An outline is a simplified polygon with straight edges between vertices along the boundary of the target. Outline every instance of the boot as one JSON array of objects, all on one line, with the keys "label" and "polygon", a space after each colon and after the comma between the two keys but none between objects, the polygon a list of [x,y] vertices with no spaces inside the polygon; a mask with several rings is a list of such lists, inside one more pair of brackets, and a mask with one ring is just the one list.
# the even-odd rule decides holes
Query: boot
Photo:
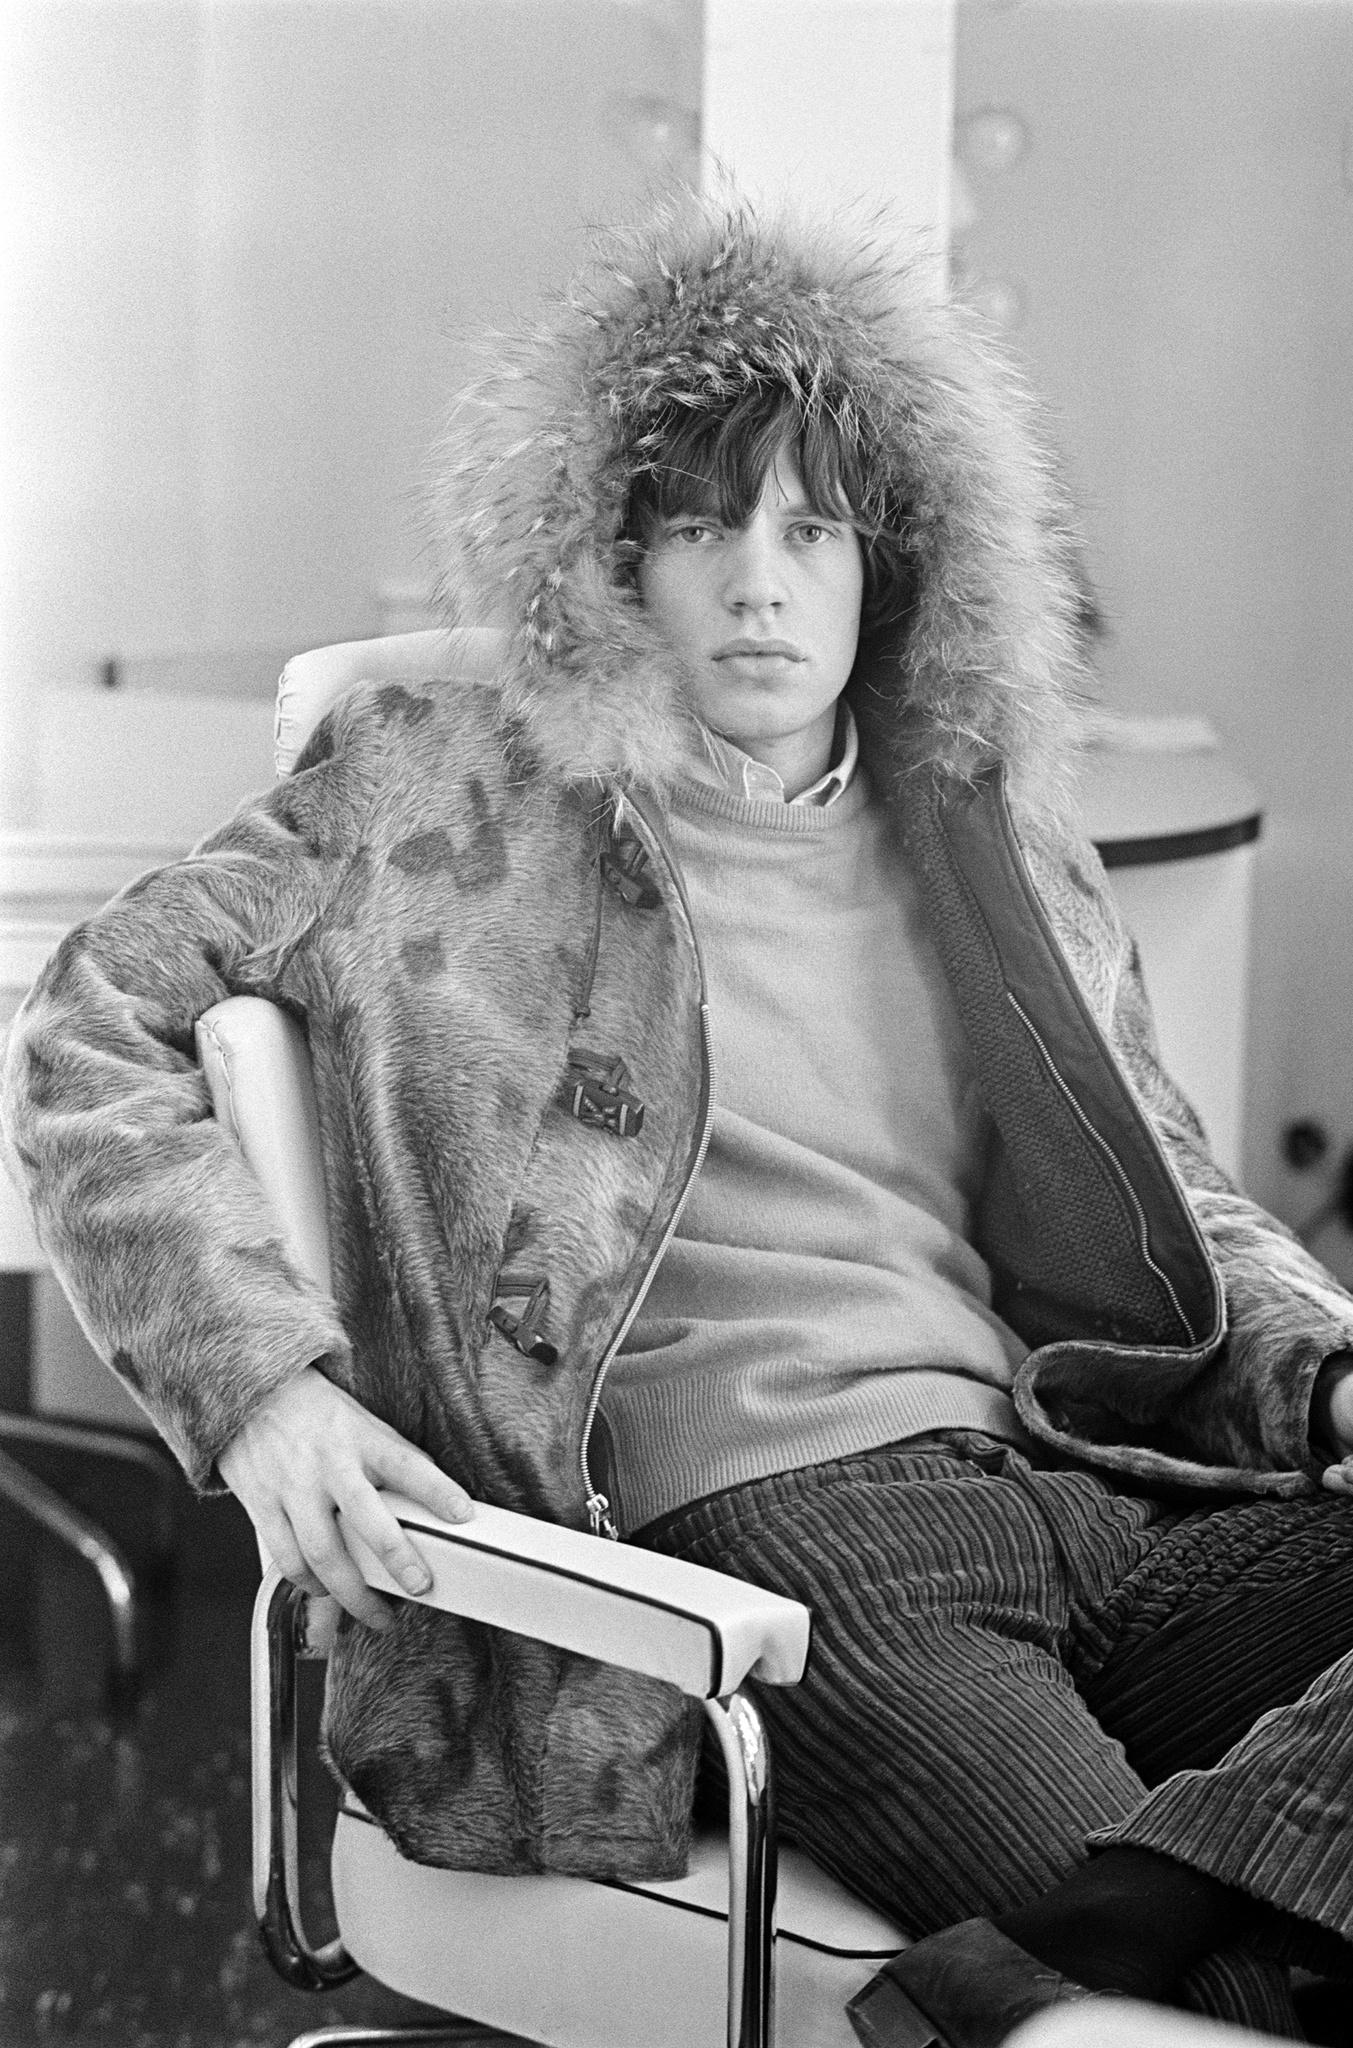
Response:
[{"label": "boot", "polygon": [[845,2008],[858,2038],[868,2048],[998,2048],[1019,2023],[1045,2007],[1111,1996],[1091,1991],[1037,1961],[983,1919],[968,1920],[926,1938],[895,1956]]}]

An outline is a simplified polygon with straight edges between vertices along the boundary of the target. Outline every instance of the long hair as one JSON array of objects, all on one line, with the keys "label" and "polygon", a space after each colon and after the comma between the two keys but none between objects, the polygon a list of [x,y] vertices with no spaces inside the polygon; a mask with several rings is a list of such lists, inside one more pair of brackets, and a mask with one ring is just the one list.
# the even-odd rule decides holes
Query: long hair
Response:
[{"label": "long hair", "polygon": [[732,398],[711,406],[671,400],[642,436],[618,549],[621,576],[631,584],[656,525],[684,515],[716,515],[723,524],[739,528],[751,518],[776,460],[787,455],[796,464],[810,509],[825,519],[850,518],[859,536],[864,566],[861,650],[871,654],[883,636],[899,628],[910,613],[915,596],[916,567],[905,541],[906,510],[894,502],[873,452],[844,432],[838,413],[818,394],[810,402],[796,385],[757,376]]}]

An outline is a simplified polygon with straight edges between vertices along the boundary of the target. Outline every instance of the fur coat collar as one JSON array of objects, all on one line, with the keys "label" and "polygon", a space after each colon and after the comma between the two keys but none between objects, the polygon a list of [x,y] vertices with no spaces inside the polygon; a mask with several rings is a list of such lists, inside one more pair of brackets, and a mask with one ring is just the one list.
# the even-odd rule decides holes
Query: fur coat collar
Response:
[{"label": "fur coat collar", "polygon": [[590,266],[535,331],[493,339],[493,365],[461,398],[441,446],[431,514],[443,605],[451,624],[500,620],[510,633],[501,686],[509,727],[534,763],[567,780],[598,777],[662,787],[686,746],[683,677],[618,570],[617,544],[632,478],[645,461],[645,436],[664,405],[712,406],[763,375],[787,376],[879,446],[905,513],[919,596],[903,642],[849,686],[869,764],[879,788],[895,798],[910,775],[927,770],[966,781],[998,760],[1018,801],[1031,808],[1065,808],[1085,686],[1083,604],[1076,540],[1051,466],[1037,445],[1028,395],[971,318],[936,294],[930,261],[900,248],[884,216],[808,226],[787,212],[770,218],[741,201],[683,194],[638,229],[602,238]]}]

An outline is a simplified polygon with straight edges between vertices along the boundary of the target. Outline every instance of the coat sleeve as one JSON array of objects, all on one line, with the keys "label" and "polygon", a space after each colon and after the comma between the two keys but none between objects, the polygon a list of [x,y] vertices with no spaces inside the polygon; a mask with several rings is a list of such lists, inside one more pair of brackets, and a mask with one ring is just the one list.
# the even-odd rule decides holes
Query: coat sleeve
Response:
[{"label": "coat sleeve", "polygon": [[1136,947],[1126,946],[1113,1013],[1113,1041],[1183,1186],[1221,1278],[1227,1314],[1227,1340],[1214,1361],[1177,1402],[1176,1421],[1210,1462],[1318,1472],[1327,1461],[1310,1441],[1310,1405],[1315,1378],[1326,1357],[1353,1348],[1353,1299],[1282,1223],[1238,1191],[1212,1157],[1200,1121],[1162,1065]]},{"label": "coat sleeve", "polygon": [[1163,1064],[1137,947],[1125,930],[1093,848],[1063,845],[1038,881],[1088,996],[1183,1188],[1220,1277],[1226,1306],[1227,1338],[1214,1359],[1182,1394],[1172,1398],[1172,1421],[1209,1465],[1318,1473],[1325,1461],[1309,1443],[1311,1389],[1322,1362],[1335,1352],[1353,1348],[1353,1299],[1281,1222],[1239,1192],[1211,1155],[1200,1120]]},{"label": "coat sleeve", "polygon": [[294,1268],[264,1201],[229,1136],[216,1124],[194,1052],[193,1026],[203,1011],[228,994],[286,995],[286,969],[351,864],[372,798],[377,745],[348,702],[323,720],[292,777],[242,809],[184,860],[142,876],[61,942],[14,1021],[5,1062],[2,1121],[9,1165],[28,1194],[38,1235],[92,1343],[151,1416],[197,1487],[211,1486],[214,1461],[258,1402],[304,1366],[348,1349],[335,1305]]}]

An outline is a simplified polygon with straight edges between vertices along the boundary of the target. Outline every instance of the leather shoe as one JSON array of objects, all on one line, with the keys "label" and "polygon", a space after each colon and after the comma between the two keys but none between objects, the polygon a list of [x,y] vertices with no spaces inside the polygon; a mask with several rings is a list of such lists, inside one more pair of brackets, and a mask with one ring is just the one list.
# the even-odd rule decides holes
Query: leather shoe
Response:
[{"label": "leather shoe", "polygon": [[1091,1991],[1042,1964],[983,1919],[968,1920],[926,1938],[895,1956],[845,2008],[856,2034],[866,2048],[998,2048],[1021,2021],[1050,2006],[1112,1996]]}]

